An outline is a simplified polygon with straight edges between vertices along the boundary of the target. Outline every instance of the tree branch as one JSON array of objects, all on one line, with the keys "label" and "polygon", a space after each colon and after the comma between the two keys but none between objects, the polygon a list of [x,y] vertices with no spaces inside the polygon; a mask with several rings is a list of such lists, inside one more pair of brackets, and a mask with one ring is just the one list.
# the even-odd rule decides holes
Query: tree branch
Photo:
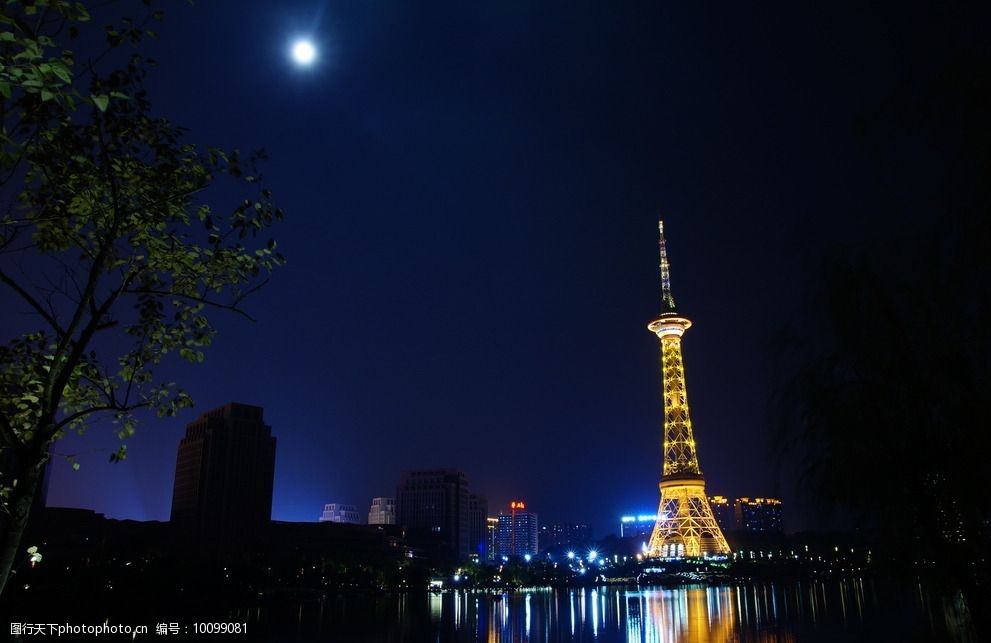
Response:
[{"label": "tree branch", "polygon": [[[72,338],[90,306],[90,300],[95,297],[97,284],[122,220],[119,204],[116,179],[109,159],[101,125],[100,130],[101,153],[111,188],[114,219],[112,224],[105,234],[99,250],[91,265],[83,295],[63,338],[56,349],[53,362],[59,369],[53,367],[49,374],[48,386],[45,392],[48,413],[39,424],[43,427],[49,422],[53,425],[50,431],[39,431],[39,437],[46,439],[58,430],[54,425],[55,413],[62,392],[93,335],[100,328],[100,321],[127,286],[127,281],[121,284],[120,289],[106,299],[96,312],[90,312],[90,319],[81,332],[77,341]],[[60,359],[71,342],[72,349],[62,364]]]},{"label": "tree branch", "polygon": [[58,323],[55,317],[51,314],[29,293],[13,279],[0,270],[0,281],[6,284],[21,296],[21,298],[31,306],[52,328],[60,338],[64,337],[65,332]]},{"label": "tree branch", "polygon": [[67,416],[57,423],[56,427],[60,429],[75,420],[86,416],[93,413],[104,411],[114,411],[129,412],[136,409],[150,406],[150,402],[144,401],[133,405],[97,405],[84,410],[73,413]]},{"label": "tree branch", "polygon": [[258,321],[240,307],[239,309],[239,304],[247,297],[257,291],[267,283],[267,279],[236,297],[233,301],[228,303],[211,300],[204,295],[188,295],[165,290],[146,288],[138,288],[125,290],[129,294],[146,294],[162,296],[174,297],[206,305],[214,308],[226,310],[234,312],[253,322]]},{"label": "tree branch", "polygon": [[25,444],[18,438],[6,416],[0,412],[0,438],[6,446],[20,452],[25,449]]}]

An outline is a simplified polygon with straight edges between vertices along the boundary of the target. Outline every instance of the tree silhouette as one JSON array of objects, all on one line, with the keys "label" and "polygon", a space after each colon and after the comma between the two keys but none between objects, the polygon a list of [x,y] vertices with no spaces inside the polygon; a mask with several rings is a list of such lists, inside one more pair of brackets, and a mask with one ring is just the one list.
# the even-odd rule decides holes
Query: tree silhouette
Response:
[{"label": "tree silhouette", "polygon": [[[0,281],[38,324],[0,347],[0,497],[4,514],[0,520],[0,592],[6,584],[52,443],[70,431],[83,432],[97,414],[110,415],[122,440],[134,433],[139,408],[170,416],[192,401],[174,382],[156,381],[154,370],[169,355],[200,363],[215,333],[208,315],[213,308],[245,313],[240,305],[282,261],[273,241],[258,236],[283,214],[273,204],[253,165],[260,158],[186,143],[183,129],[154,114],[143,85],[149,60],[134,54],[125,65],[103,73],[97,68],[102,54],[81,66],[66,43],[89,23],[89,13],[81,4],[52,0],[28,3],[9,3],[0,21],[0,170],[4,199],[0,223]],[[155,34],[145,27],[162,15],[149,9],[143,21],[124,19],[104,29],[110,59],[122,57],[121,47]],[[222,178],[237,184],[247,198],[228,210],[215,210],[204,200],[207,188]],[[123,443],[111,460],[126,456]]]},{"label": "tree silhouette", "polygon": [[841,510],[889,544],[919,560],[933,561],[963,588],[973,611],[987,597],[991,471],[986,462],[989,446],[989,366],[991,362],[991,210],[991,130],[987,118],[991,104],[991,60],[986,49],[963,48],[925,84],[900,88],[862,122],[874,158],[878,180],[890,200],[888,219],[901,222],[864,245],[837,247],[822,259],[812,278],[807,304],[800,318],[777,337],[777,456],[793,469],[805,494],[825,508]]}]

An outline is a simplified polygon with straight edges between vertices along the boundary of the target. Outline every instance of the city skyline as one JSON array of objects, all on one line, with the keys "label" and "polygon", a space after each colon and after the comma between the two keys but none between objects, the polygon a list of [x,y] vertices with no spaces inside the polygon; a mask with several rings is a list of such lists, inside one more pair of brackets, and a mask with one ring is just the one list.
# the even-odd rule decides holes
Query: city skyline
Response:
[{"label": "city skyline", "polygon": [[[175,503],[180,502],[176,494],[180,486],[181,471],[184,465],[183,452],[184,447],[194,426],[204,423],[207,418],[218,418],[227,417],[232,411],[256,413],[259,419],[264,409],[257,405],[252,405],[241,402],[229,402],[219,407],[203,411],[197,419],[186,426],[184,430],[186,435],[179,443],[179,461],[173,477],[173,489],[171,502],[172,508],[172,516],[164,518],[164,521],[177,522]],[[295,520],[289,522],[323,522],[327,521],[340,522],[348,522],[356,524],[369,525],[380,524],[367,519],[360,510],[363,501],[347,502],[324,503],[321,507],[322,514],[310,520]],[[373,497],[368,500],[373,509],[378,503],[390,502],[394,513],[395,499],[386,497]],[[501,516],[501,509],[497,506],[492,507],[495,512],[484,512],[489,519]],[[622,528],[611,530],[605,530],[605,534],[624,536]],[[626,522],[626,516],[619,512],[614,517],[622,522]],[[565,517],[572,523],[580,522],[582,517]],[[184,478],[195,477],[200,474],[191,472]],[[652,520],[656,519],[656,514],[652,514],[648,517]],[[408,472],[400,472],[397,476],[405,476]],[[189,486],[190,482],[184,482],[181,486]],[[77,507],[81,509],[94,509],[91,507]],[[516,501],[510,501],[509,506],[515,505]],[[270,432],[272,428],[265,426],[265,430]],[[473,500],[476,496],[472,493],[469,497]],[[780,505],[780,501],[770,499],[774,502]],[[122,518],[119,516],[107,516],[113,518]],[[456,470],[456,468],[445,468],[449,470]],[[482,503],[487,504],[483,496]],[[381,524],[394,524],[391,522],[386,522]],[[272,520],[280,520],[275,518],[273,513]],[[747,500],[747,498],[741,498],[738,500]],[[639,518],[645,518],[642,513]],[[763,497],[757,500],[764,501]],[[187,499],[186,504],[191,504]],[[346,514],[347,518],[342,518]],[[189,460],[188,456],[184,459]]]},{"label": "city skyline", "polygon": [[[179,455],[173,479],[173,487],[171,516],[164,520],[181,524],[190,520],[183,514],[177,515],[177,507],[189,507],[179,511],[192,512],[202,512],[206,515],[218,513],[219,506],[207,505],[197,508],[196,494],[203,492],[197,490],[205,483],[196,481],[202,475],[202,480],[208,480],[212,474],[207,472],[211,469],[204,464],[201,472],[199,451],[203,451],[202,447],[198,448],[195,458],[188,453],[191,436],[195,435],[198,442],[203,442],[203,431],[209,421],[215,430],[224,428],[227,433],[232,427],[225,427],[224,422],[230,423],[233,414],[239,414],[235,419],[243,424],[242,428],[249,428],[254,431],[256,425],[262,427],[272,442],[271,452],[263,460],[275,458],[274,438],[271,434],[271,427],[262,424],[263,407],[237,402],[229,402],[220,407],[202,412],[198,418],[185,427],[185,437],[179,442]],[[359,509],[360,502],[356,504],[336,502],[322,504],[322,513],[313,520],[300,520],[292,522],[340,522],[365,525],[394,524],[396,502],[394,498],[384,497],[372,497],[370,501],[371,510],[388,511],[389,518],[376,517],[374,521],[370,512],[366,518]],[[484,495],[472,493],[468,495],[469,505],[479,501],[482,517],[492,520],[503,516],[502,510],[494,506],[495,513],[484,511],[487,504]],[[634,517],[621,516],[617,513],[621,523],[620,529],[605,533],[626,537],[622,526]],[[259,481],[265,504],[270,496],[263,481]],[[641,522],[649,517],[651,527],[657,514],[641,515],[637,518]],[[512,509],[518,504],[522,509],[524,502],[510,501],[509,505]],[[273,476],[270,470],[262,477],[269,479]],[[780,500],[767,499],[780,507]],[[235,434],[229,433],[225,440],[229,441]],[[411,472],[405,471],[399,475],[406,477]],[[263,504],[271,515],[271,506]],[[481,536],[477,536],[469,542],[479,541]],[[736,501],[750,501],[745,496]],[[765,498],[756,498],[757,502],[763,503]],[[92,510],[91,506],[78,508]],[[571,523],[580,522],[572,518]],[[262,464],[262,469],[270,465]],[[457,469],[447,468],[451,472]]]}]

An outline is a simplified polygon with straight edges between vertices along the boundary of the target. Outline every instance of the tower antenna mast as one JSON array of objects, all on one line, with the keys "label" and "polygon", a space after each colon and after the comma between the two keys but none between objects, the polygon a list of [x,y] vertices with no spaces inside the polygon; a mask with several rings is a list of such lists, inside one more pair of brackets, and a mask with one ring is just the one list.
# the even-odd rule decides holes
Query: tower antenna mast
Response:
[{"label": "tower antenna mast", "polygon": [[666,243],[664,233],[663,220],[658,220],[659,240],[659,248],[662,294],[662,298],[663,312],[673,312],[675,309],[675,304],[671,290],[670,275],[670,264],[667,256]]}]

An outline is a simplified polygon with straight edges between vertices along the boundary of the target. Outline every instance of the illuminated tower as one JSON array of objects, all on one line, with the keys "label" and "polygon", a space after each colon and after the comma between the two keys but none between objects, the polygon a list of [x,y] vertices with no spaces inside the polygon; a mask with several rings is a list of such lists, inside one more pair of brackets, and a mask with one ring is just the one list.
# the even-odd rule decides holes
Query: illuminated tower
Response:
[{"label": "illuminated tower", "polygon": [[677,313],[671,291],[669,268],[663,231],[663,222],[659,222],[662,295],[662,310],[660,315],[648,325],[648,329],[660,338],[664,401],[663,474],[660,481],[660,503],[655,524],[646,554],[653,557],[675,557],[729,554],[730,548],[713,514],[705,492],[703,475],[698,461],[689,410],[681,348],[681,337],[691,325],[691,321]]}]

